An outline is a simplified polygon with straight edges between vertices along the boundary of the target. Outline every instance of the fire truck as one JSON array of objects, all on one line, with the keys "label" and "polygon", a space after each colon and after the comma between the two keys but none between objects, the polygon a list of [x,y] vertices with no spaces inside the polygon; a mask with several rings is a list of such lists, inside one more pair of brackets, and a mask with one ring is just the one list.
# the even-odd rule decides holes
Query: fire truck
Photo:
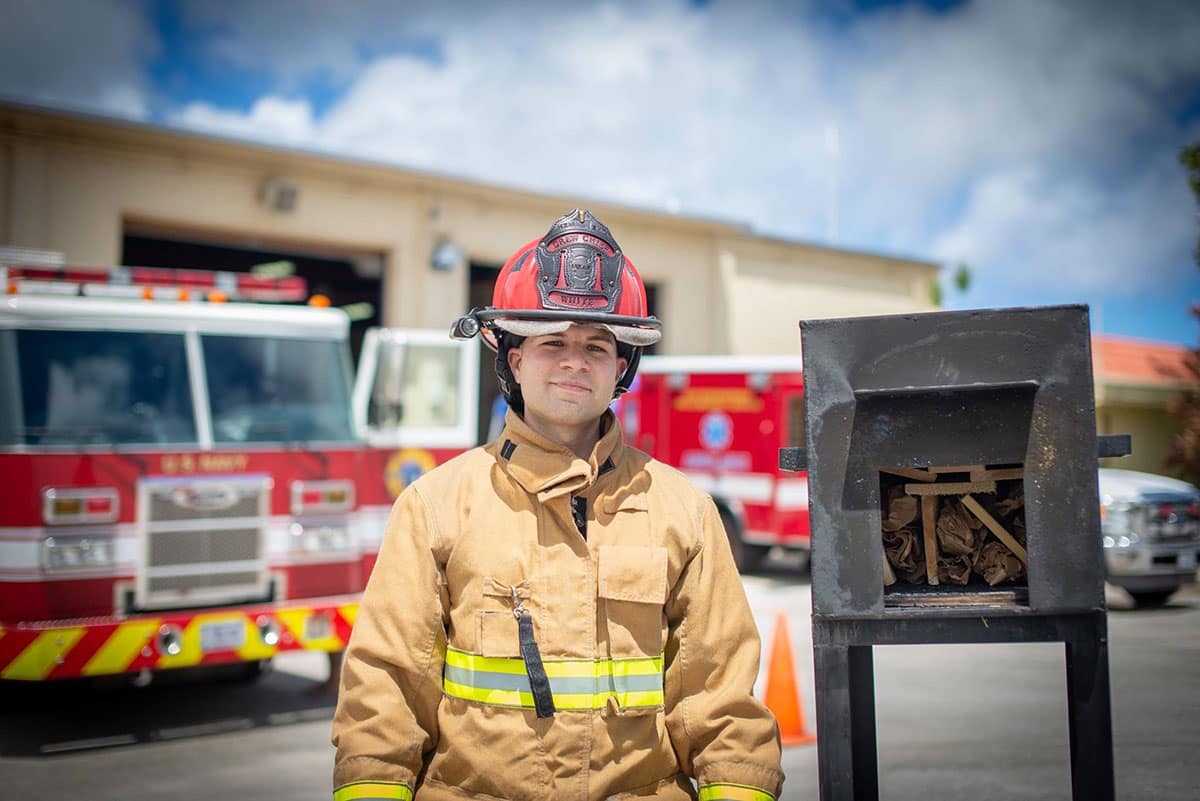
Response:
[{"label": "fire truck", "polygon": [[778,466],[780,447],[804,446],[804,411],[802,369],[800,356],[749,356],[647,356],[642,361],[636,381],[617,406],[628,441],[656,458],[679,469],[715,499],[740,570],[752,570],[774,548],[805,552],[810,548],[807,474],[781,471]]},{"label": "fire truck", "polygon": [[394,496],[420,474],[475,443],[478,345],[450,340],[444,331],[372,330],[364,340],[357,380],[353,380],[346,313],[317,305],[278,305],[306,300],[304,279],[152,268],[13,267],[0,270],[7,293],[0,308],[0,554],[0,679],[32,681],[125,674],[145,679],[160,670],[222,664],[244,667],[250,675],[280,652],[303,649],[338,654],[344,649]]}]

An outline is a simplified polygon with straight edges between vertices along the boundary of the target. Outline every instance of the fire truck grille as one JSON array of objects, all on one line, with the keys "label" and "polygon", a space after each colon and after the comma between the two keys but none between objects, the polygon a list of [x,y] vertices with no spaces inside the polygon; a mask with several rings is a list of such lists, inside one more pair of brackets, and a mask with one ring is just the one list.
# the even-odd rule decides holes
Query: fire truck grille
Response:
[{"label": "fire truck grille", "polygon": [[226,530],[188,531],[165,531],[156,533],[150,540],[150,564],[158,566],[254,560],[259,556],[260,530],[255,528],[239,528]]},{"label": "fire truck grille", "polygon": [[145,609],[163,609],[199,603],[217,604],[266,599],[269,584],[265,556],[265,526],[269,512],[271,478],[261,475],[228,477],[149,478],[139,486],[139,510],[144,538],[142,567],[138,579],[138,607]]},{"label": "fire truck grille", "polygon": [[252,572],[244,573],[231,573],[218,576],[180,576],[156,578],[149,580],[151,592],[183,592],[201,589],[209,589],[220,586],[243,586],[247,584],[253,584],[258,576]]},{"label": "fire truck grille", "polygon": [[186,521],[196,520],[199,512],[203,519],[223,519],[258,516],[258,494],[249,492],[231,497],[220,497],[225,487],[209,490],[209,504],[230,503],[229,508],[212,509],[201,512],[195,508],[189,508],[188,503],[192,501],[186,494],[188,489],[175,487],[170,493],[153,494],[150,499],[150,519],[157,522]]}]

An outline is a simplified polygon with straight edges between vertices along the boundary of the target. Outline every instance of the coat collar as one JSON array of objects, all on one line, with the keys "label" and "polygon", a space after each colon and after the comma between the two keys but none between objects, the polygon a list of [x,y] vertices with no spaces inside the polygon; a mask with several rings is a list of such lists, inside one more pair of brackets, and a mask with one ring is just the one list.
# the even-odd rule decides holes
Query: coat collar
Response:
[{"label": "coat collar", "polygon": [[505,417],[505,428],[498,441],[497,460],[504,470],[529,493],[538,495],[541,501],[568,493],[575,493],[589,486],[620,460],[623,436],[620,424],[611,410],[606,410],[599,423],[603,432],[587,461],[578,457],[567,447],[552,441],[535,431],[510,408]]}]

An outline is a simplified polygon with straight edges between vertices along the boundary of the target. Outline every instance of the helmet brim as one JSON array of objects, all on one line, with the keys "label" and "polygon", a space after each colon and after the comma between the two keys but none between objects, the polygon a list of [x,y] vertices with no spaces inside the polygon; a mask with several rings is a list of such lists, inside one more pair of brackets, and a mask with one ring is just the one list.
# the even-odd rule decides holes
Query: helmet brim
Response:
[{"label": "helmet brim", "polygon": [[614,324],[596,321],[575,319],[537,320],[501,317],[490,321],[497,327],[509,333],[523,337],[541,336],[564,332],[572,325],[592,325],[609,331],[617,341],[636,347],[643,347],[655,344],[661,340],[662,332],[656,329]]}]

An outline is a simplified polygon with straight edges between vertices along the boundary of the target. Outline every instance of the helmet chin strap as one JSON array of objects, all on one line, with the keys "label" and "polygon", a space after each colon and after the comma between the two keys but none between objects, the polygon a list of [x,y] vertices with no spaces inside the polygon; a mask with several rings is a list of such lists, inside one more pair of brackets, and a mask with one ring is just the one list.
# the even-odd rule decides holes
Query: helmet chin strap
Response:
[{"label": "helmet chin strap", "polygon": [[618,380],[614,392],[614,399],[628,391],[636,375],[643,348],[619,344],[617,352],[627,360],[626,368]]},{"label": "helmet chin strap", "polygon": [[508,363],[508,353],[511,348],[520,346],[522,338],[500,331],[494,331],[497,344],[495,362],[495,371],[499,386],[509,406],[522,415],[524,411],[524,403],[520,387],[515,378]]}]

